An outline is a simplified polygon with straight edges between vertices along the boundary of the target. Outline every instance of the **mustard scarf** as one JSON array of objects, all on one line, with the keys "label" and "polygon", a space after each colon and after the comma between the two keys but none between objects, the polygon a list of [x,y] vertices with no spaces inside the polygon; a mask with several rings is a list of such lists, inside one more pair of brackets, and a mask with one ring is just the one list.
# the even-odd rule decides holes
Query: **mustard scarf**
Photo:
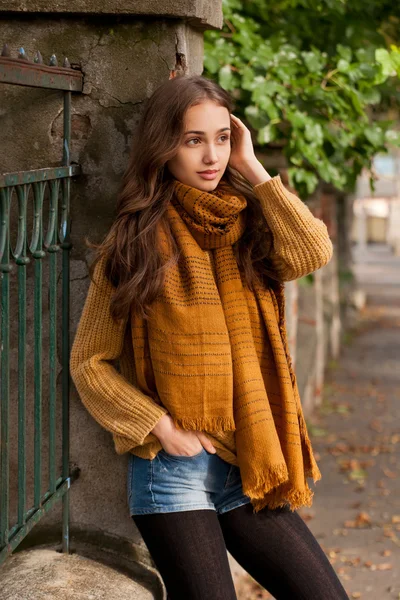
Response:
[{"label": "mustard scarf", "polygon": [[[275,290],[257,284],[255,295],[250,291],[240,273],[232,246],[245,231],[247,198],[236,194],[223,179],[211,194],[174,180],[174,195],[166,212],[171,234],[164,232],[160,238],[162,254],[169,258],[171,251],[170,238],[172,233],[180,252],[179,261],[168,270],[162,294],[152,304],[155,318],[148,321],[148,343],[158,395],[179,429],[213,432],[225,430],[235,431],[237,457],[242,479],[243,492],[250,497],[255,513],[266,506],[273,508],[289,504],[292,510],[312,504],[313,491],[308,487],[306,476],[319,480],[321,475],[314,458],[299,398],[296,380],[291,364],[285,329],[283,284],[278,284]],[[206,252],[210,248],[214,256],[216,282]]]}]

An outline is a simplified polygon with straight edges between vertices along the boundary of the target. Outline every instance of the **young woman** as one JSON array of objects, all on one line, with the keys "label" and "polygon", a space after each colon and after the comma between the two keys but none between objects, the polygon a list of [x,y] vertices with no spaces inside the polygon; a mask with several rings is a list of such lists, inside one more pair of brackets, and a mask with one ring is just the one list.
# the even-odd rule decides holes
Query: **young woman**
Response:
[{"label": "young woman", "polygon": [[129,510],[159,570],[171,600],[232,600],[236,598],[226,550],[277,600],[340,600],[348,597],[323,551],[295,509],[311,505],[313,495],[306,478],[320,479],[305,423],[286,340],[283,282],[299,278],[327,264],[333,249],[324,223],[315,217],[298,197],[285,188],[279,176],[271,178],[255,156],[249,129],[232,113],[232,99],[219,85],[199,75],[170,80],[161,85],[147,102],[135,134],[131,156],[119,194],[116,217],[103,243],[96,247],[98,251],[90,271],[92,279],[71,354],[71,374],[84,405],[100,425],[112,433],[117,454],[129,453],[127,487]]}]

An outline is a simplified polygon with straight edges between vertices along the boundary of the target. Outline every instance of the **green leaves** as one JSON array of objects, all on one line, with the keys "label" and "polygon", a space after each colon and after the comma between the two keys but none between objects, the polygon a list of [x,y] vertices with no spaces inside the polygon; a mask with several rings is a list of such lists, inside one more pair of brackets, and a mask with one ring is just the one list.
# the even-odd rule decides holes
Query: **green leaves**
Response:
[{"label": "green leaves", "polygon": [[390,76],[394,76],[397,74],[394,62],[391,55],[386,48],[378,48],[375,52],[375,56],[376,62],[381,65],[381,77],[384,77],[385,79]]},{"label": "green leaves", "polygon": [[276,136],[276,130],[271,123],[262,128],[258,131],[257,140],[260,145],[266,144],[274,140]]},{"label": "green leaves", "polygon": [[315,51],[302,52],[301,55],[305,65],[310,73],[314,73],[321,72],[325,66],[326,62],[321,54]]},{"label": "green leaves", "polygon": [[246,106],[244,111],[248,121],[254,129],[261,129],[266,126],[269,122],[268,116],[262,111],[260,111],[259,107],[255,105]]},{"label": "green leaves", "polygon": [[298,189],[300,183],[302,188],[306,190],[306,194],[309,195],[314,191],[318,183],[318,179],[316,175],[310,171],[300,168],[289,168],[288,171],[290,185]]},{"label": "green leaves", "polygon": [[236,98],[238,116],[246,120],[255,133],[257,142],[261,147],[279,142],[290,166],[289,175],[292,183],[303,196],[311,194],[321,179],[341,189],[352,189],[358,175],[364,167],[369,168],[374,154],[384,151],[389,144],[400,146],[400,134],[394,130],[392,121],[375,121],[370,107],[378,105],[389,98],[400,98],[398,92],[391,94],[398,84],[400,69],[400,49],[394,44],[388,46],[382,33],[394,10],[392,4],[382,2],[381,16],[375,2],[373,7],[362,0],[345,3],[340,0],[276,0],[273,4],[268,0],[254,0],[250,4],[237,0],[223,0],[225,25],[221,31],[205,31],[205,76],[215,79]]},{"label": "green leaves", "polygon": [[390,130],[389,130],[385,132],[385,143],[392,145],[396,147],[400,147],[400,131]]},{"label": "green leaves", "polygon": [[381,127],[377,124],[370,124],[372,125],[364,129],[364,134],[367,139],[371,145],[378,147],[384,144],[385,138],[385,133]]},{"label": "green leaves", "polygon": [[338,43],[336,47],[337,53],[338,56],[341,57],[341,60],[345,60],[348,63],[350,63],[352,59],[352,49],[347,46],[343,46],[342,44]]},{"label": "green leaves", "polygon": [[[229,90],[233,90],[237,86],[237,82],[238,78],[235,77],[232,71],[231,65],[227,64],[220,68],[218,74],[219,83],[224,89]],[[240,83],[240,78],[239,81]]]}]

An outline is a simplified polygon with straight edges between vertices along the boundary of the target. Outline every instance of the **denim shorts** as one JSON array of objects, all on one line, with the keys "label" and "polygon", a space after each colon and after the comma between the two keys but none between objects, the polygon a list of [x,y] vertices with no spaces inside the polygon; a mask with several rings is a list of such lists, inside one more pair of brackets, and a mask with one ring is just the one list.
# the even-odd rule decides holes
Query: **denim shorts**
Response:
[{"label": "denim shorts", "polygon": [[176,512],[200,509],[211,509],[220,514],[250,502],[250,498],[243,493],[239,467],[226,462],[216,454],[208,452],[204,447],[200,452],[192,456],[180,456],[167,453],[164,449],[160,450],[153,460],[141,458],[133,454],[129,453],[127,484],[127,493],[130,516],[144,514]]}]

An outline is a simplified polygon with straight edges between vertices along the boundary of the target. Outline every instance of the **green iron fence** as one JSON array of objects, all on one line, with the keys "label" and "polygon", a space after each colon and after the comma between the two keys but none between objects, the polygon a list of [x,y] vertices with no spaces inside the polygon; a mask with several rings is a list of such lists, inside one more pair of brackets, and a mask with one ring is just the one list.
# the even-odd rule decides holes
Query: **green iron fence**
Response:
[{"label": "green iron fence", "polygon": [[[69,488],[80,472],[69,467],[69,332],[70,272],[69,253],[71,248],[70,235],[70,178],[80,173],[79,165],[70,165],[71,113],[71,94],[82,91],[83,77],[79,70],[71,68],[67,58],[59,68],[56,57],[52,55],[49,65],[45,65],[38,51],[33,62],[29,61],[21,47],[17,58],[12,58],[6,44],[0,57],[0,83],[57,90],[64,94],[64,120],[62,161],[60,167],[0,174],[0,336],[0,442],[0,565],[44,515],[61,499],[63,520],[62,550],[69,553]],[[17,440],[17,457],[12,466],[17,478],[17,493],[14,522],[10,523],[10,435]],[[57,405],[57,343],[60,350],[61,406]],[[43,447],[45,441],[48,456],[46,490],[43,494]],[[32,461],[34,479],[30,490],[26,485],[27,458]],[[16,355],[10,360],[10,325],[15,328]],[[10,419],[10,399],[16,402],[17,426],[13,428]],[[45,359],[48,367],[46,382],[46,414],[43,415],[44,396],[43,367]],[[47,285],[47,323],[43,318],[43,283]],[[32,332],[27,329],[27,302],[33,311]],[[34,293],[28,296],[27,278],[29,266]],[[15,318],[10,303],[10,292],[15,294],[17,305]],[[43,330],[48,331],[48,351],[43,351]],[[32,414],[28,420],[27,407],[28,394],[32,401]],[[61,449],[61,458],[57,470],[56,453],[57,442]],[[33,441],[33,448],[27,449],[27,431]],[[32,352],[27,345],[28,333],[33,337]],[[32,362],[31,376],[27,378],[28,359]],[[27,213],[31,213],[31,231],[28,230]],[[16,375],[15,383],[10,379],[10,367]],[[45,436],[42,427],[44,415],[47,423]],[[27,491],[32,498],[31,505],[27,506]],[[6,141],[1,141],[3,152]],[[48,275],[44,279],[44,266]]]}]

